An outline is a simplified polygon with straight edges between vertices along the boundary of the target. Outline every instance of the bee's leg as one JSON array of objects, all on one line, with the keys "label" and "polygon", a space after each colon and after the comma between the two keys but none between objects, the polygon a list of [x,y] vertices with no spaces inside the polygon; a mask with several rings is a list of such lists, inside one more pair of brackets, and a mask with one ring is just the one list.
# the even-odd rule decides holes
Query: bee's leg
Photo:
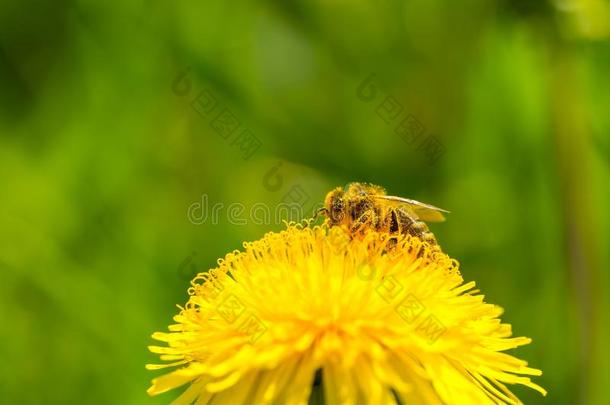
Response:
[{"label": "bee's leg", "polygon": [[374,210],[367,210],[363,213],[354,221],[350,231],[354,233],[364,230],[364,229],[374,227],[377,220]]},{"label": "bee's leg", "polygon": [[370,210],[370,217],[371,219],[369,223],[369,226],[378,231],[382,225],[382,218],[380,209],[376,207]]},{"label": "bee's leg", "polygon": [[395,233],[399,231],[400,230],[400,226],[398,215],[394,209],[392,209],[389,216],[387,217],[389,218],[388,231],[391,233]]},{"label": "bee's leg", "polygon": [[[388,222],[385,226],[390,234],[395,234],[399,233],[400,229],[400,221],[398,213],[393,209],[391,209],[387,218],[387,222]],[[388,248],[391,249],[395,247],[398,243],[398,239],[396,236],[392,236],[388,241]]]},{"label": "bee's leg", "polygon": [[353,232],[354,233],[364,229],[366,226],[372,222],[372,216],[370,212],[366,211],[353,221],[351,228],[351,232]]}]

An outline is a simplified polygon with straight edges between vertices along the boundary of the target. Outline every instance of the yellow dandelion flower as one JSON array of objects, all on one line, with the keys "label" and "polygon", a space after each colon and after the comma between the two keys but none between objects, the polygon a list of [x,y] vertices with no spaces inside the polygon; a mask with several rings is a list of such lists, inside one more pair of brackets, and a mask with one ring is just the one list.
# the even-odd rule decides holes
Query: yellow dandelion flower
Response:
[{"label": "yellow dandelion flower", "polygon": [[146,366],[150,369],[181,366],[170,373],[154,379],[148,393],[154,396],[185,384],[190,384],[174,403],[181,404],[307,404],[313,387],[321,391],[326,404],[450,404],[521,403],[506,384],[521,384],[547,394],[526,376],[540,376],[542,371],[528,367],[526,362],[502,352],[531,342],[527,337],[511,337],[511,326],[500,322],[501,308],[484,302],[483,296],[474,291],[474,282],[464,283],[456,262],[439,250],[409,235],[392,235],[371,231],[357,239],[338,227],[289,225],[285,231],[267,234],[261,240],[244,244],[244,251],[229,253],[216,269],[197,275],[191,283],[188,302],[175,317],[169,333],[154,333],[153,338],[168,344],[149,348],[170,364]]}]

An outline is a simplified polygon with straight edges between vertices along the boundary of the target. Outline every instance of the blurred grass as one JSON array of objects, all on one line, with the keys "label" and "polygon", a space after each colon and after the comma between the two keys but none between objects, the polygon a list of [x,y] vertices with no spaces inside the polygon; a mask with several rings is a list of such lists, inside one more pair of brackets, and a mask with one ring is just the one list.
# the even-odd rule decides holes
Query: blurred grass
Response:
[{"label": "blurred grass", "polygon": [[[609,2],[586,0],[562,11],[545,2],[467,0],[458,6],[443,1],[331,2],[276,1],[258,2],[100,2],[27,0],[0,3],[0,294],[1,340],[0,397],[3,403],[166,403],[175,393],[150,399],[144,393],[153,374],[142,366],[156,358],[146,351],[152,331],[164,329],[185,297],[189,270],[181,266],[189,256],[197,269],[208,269],[224,254],[282,224],[234,226],[223,215],[219,223],[190,224],[186,209],[206,193],[214,203],[277,204],[294,185],[300,185],[314,204],[332,187],[356,180],[382,184],[392,193],[430,202],[453,211],[447,223],[432,226],[446,251],[460,260],[465,278],[475,280],[490,301],[506,308],[505,321],[513,324],[516,334],[533,337],[534,343],[517,353],[545,372],[537,381],[550,391],[547,399],[517,388],[525,403],[602,404],[608,396],[608,269],[610,122],[608,21],[602,18]],[[242,160],[239,149],[219,136],[188,102],[201,89],[209,89],[263,144],[250,160]],[[404,142],[374,111],[386,96],[394,96],[427,130],[441,141],[447,152],[431,166],[422,151]],[[359,83],[375,72],[378,98],[367,104],[355,95]],[[179,97],[172,90],[172,81],[188,66],[193,88],[189,96]],[[265,175],[280,162],[277,191],[265,186]]]}]

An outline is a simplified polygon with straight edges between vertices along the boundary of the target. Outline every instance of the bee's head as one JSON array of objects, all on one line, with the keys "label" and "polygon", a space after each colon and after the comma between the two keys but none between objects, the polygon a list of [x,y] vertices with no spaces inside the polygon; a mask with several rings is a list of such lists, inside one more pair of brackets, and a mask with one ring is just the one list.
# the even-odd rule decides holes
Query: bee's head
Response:
[{"label": "bee's head", "polygon": [[327,194],[324,205],[324,209],[330,226],[341,224],[346,217],[345,211],[346,209],[346,202],[344,198],[344,192],[342,188],[338,187]]}]

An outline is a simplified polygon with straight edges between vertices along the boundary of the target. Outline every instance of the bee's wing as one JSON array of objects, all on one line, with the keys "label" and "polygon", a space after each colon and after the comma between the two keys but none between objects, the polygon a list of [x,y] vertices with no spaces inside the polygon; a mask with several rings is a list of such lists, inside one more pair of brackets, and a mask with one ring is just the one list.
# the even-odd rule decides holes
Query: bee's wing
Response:
[{"label": "bee's wing", "polygon": [[400,205],[401,204],[407,205],[412,212],[421,220],[429,222],[441,222],[445,220],[443,213],[449,213],[449,211],[427,204],[415,200],[394,196],[388,196],[382,195],[380,196],[375,196],[375,198],[393,202]]}]

